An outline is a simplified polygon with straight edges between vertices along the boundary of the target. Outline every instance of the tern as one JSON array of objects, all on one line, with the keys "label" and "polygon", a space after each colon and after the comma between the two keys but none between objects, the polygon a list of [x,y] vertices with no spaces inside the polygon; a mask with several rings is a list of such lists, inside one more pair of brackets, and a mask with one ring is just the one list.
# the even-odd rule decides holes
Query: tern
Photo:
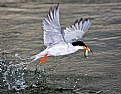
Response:
[{"label": "tern", "polygon": [[58,56],[71,54],[81,49],[82,50],[84,50],[84,56],[87,57],[88,57],[88,53],[91,52],[92,54],[92,50],[88,47],[87,46],[82,40],[83,35],[86,33],[92,23],[93,19],[94,18],[81,18],[80,20],[76,20],[72,25],[68,27],[64,30],[61,29],[59,16],[59,4],[57,4],[50,8],[50,9],[49,13],[48,13],[46,18],[43,20],[43,24],[44,34],[43,33],[44,44],[46,47],[46,49],[38,54],[31,57],[32,61],[33,62],[37,60],[41,63],[45,63],[48,59],[48,56]]}]

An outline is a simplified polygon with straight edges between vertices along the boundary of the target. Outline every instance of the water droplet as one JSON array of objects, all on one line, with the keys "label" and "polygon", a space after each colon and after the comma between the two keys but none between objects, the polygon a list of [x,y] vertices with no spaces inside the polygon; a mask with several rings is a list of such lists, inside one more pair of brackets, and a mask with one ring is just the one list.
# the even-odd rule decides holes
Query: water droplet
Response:
[{"label": "water droplet", "polygon": [[77,81],[74,83],[79,83]]},{"label": "water droplet", "polygon": [[34,84],[31,86],[36,87],[38,86]]},{"label": "water droplet", "polygon": [[16,57],[19,55],[16,53],[15,56]]},{"label": "water droplet", "polygon": [[81,80],[79,79],[78,77],[77,81]]},{"label": "water droplet", "polygon": [[89,74],[84,74],[87,75]]},{"label": "water droplet", "polygon": [[1,71],[2,71],[1,67],[0,70]]},{"label": "water droplet", "polygon": [[74,85],[74,89],[76,86],[77,85]]},{"label": "water droplet", "polygon": [[42,71],[44,72],[46,70],[43,69]]}]

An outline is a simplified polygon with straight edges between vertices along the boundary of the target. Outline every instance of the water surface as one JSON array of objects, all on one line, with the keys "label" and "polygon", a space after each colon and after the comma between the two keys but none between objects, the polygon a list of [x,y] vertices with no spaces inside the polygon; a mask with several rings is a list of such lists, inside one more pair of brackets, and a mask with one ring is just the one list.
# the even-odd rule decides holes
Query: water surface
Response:
[{"label": "water surface", "polygon": [[49,60],[44,64],[39,64],[36,62],[29,64],[27,63],[29,62],[28,58],[35,54],[39,53],[41,51],[46,47],[43,44],[43,36],[42,21],[46,16],[49,9],[53,4],[44,4],[36,2],[16,3],[12,4],[6,3],[0,7],[0,15],[1,13],[0,22],[0,50],[1,54],[0,59],[0,92],[3,94],[18,94],[41,94],[39,93],[48,94],[92,94],[90,93],[97,94],[120,94],[121,92],[121,57],[120,59],[121,53],[121,19],[121,3],[113,3],[91,4],[76,4],[78,3],[70,4],[60,4],[60,15],[62,28],[68,27],[70,25],[76,20],[82,17],[87,18],[85,17],[90,17],[94,18],[93,24],[89,30],[84,37],[84,42],[94,51],[93,56],[89,57],[88,59],[83,56],[83,51],[79,51],[73,54],[65,56],[53,57],[49,57]]}]

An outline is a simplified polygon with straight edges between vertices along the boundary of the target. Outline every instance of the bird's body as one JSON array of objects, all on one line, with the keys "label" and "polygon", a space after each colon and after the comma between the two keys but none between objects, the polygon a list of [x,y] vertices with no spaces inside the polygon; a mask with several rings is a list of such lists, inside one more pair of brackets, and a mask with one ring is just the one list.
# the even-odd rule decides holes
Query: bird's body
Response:
[{"label": "bird's body", "polygon": [[35,58],[34,61],[40,58],[40,57],[44,57],[46,53],[47,54],[49,55],[47,56],[54,56],[67,55],[75,52],[79,50],[79,49],[83,49],[83,45],[82,47],[78,46],[73,46],[72,44],[68,43],[61,42],[61,43],[56,44],[51,47],[46,48],[45,50],[34,56],[32,57]]},{"label": "bird's body", "polygon": [[83,47],[77,46],[73,46],[73,45],[69,43],[65,44],[67,43],[61,43],[57,44],[52,47],[48,49],[48,55],[54,56],[65,55],[73,53],[79,50],[79,49],[83,49]]},{"label": "bird's body", "polygon": [[[59,20],[59,5],[60,4],[56,5],[52,8],[50,10],[47,16],[48,17],[43,20],[44,36],[44,45],[48,46],[47,47],[45,50],[36,55],[31,57],[32,60],[33,58],[32,62],[37,60],[41,58],[42,57],[43,57],[39,62],[43,63],[44,61],[45,63],[48,58],[48,56],[57,56],[70,54],[75,52],[79,50],[80,49],[84,49],[87,54],[88,51],[92,51],[82,42],[82,37],[86,32],[90,26],[92,22],[92,18],[83,19],[81,18],[78,22],[78,20],[71,26],[62,31],[61,28]],[[85,56],[87,56],[86,53]]]}]

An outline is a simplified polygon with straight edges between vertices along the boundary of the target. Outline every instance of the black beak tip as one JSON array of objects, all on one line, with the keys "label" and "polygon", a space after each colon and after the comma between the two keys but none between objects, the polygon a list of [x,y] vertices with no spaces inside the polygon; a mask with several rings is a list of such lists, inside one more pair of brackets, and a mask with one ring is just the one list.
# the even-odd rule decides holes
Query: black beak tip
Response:
[{"label": "black beak tip", "polygon": [[93,51],[91,49],[90,51],[93,53]]}]

